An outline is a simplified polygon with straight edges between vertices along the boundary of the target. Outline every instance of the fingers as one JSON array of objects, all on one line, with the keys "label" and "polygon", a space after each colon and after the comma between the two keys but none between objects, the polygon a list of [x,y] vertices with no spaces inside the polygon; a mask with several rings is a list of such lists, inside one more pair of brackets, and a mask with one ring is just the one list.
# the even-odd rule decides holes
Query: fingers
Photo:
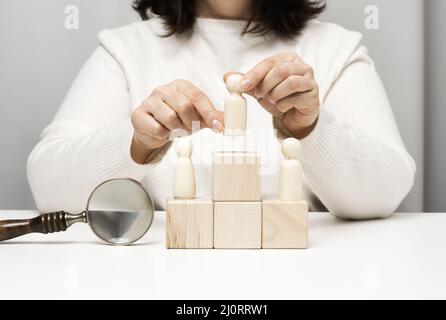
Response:
[{"label": "fingers", "polygon": [[[227,79],[232,75],[237,74],[244,75],[244,74],[239,72],[231,71],[226,73],[223,78],[223,79],[226,84]],[[255,87],[252,87],[254,88],[248,91],[244,91],[244,93],[249,95],[255,98],[256,98],[255,93]]]},{"label": "fingers", "polygon": [[283,116],[284,112],[280,111],[275,105],[264,99],[260,98],[258,101],[263,108],[268,112],[275,117],[281,118]]},{"label": "fingers", "polygon": [[308,76],[292,75],[271,90],[267,97],[265,97],[270,103],[275,104],[280,100],[297,93],[303,93],[312,90],[317,87],[315,80]]},{"label": "fingers", "polygon": [[306,68],[301,64],[294,63],[290,62],[284,62],[286,63],[281,63],[271,69],[260,84],[256,87],[255,92],[256,97],[261,98],[266,96],[270,91],[293,75],[297,75],[304,76]]},{"label": "fingers", "polygon": [[[250,91],[245,93],[252,96],[256,98],[261,106],[268,112],[272,115],[279,118],[283,116],[283,113],[279,111],[276,107],[265,99],[263,99],[260,97],[256,97],[255,93],[255,87],[254,89]],[[227,79],[232,75],[237,74],[243,74],[239,72],[236,72],[232,71],[227,73],[226,73],[223,78],[223,79],[226,84]]]},{"label": "fingers", "polygon": [[176,82],[177,90],[187,98],[193,104],[194,108],[199,114],[205,123],[207,127],[220,134],[224,129],[223,124],[223,119],[220,114],[215,108],[209,98],[200,90],[188,81],[178,80]]},{"label": "fingers", "polygon": [[154,118],[149,114],[142,109],[136,109],[132,115],[132,122],[135,129],[142,134],[146,136],[153,137],[160,140],[166,140],[170,135],[170,131],[162,125]]},{"label": "fingers", "polygon": [[224,131],[222,113],[217,111],[207,96],[200,90],[190,82],[183,80],[176,80],[169,84],[158,87],[145,102],[146,109],[153,117],[157,121],[166,128],[171,131],[181,128],[191,132],[193,128],[193,122],[196,121],[200,122],[200,127],[208,127],[218,133]]},{"label": "fingers", "polygon": [[[223,113],[216,110],[209,99],[204,93],[189,82],[182,80],[176,80],[169,84],[158,87],[152,93],[143,103],[140,107],[133,111],[131,120],[135,131],[134,137],[134,141],[138,141],[144,145],[147,150],[153,150],[160,147],[168,142],[172,134],[181,129],[185,132],[191,133],[204,127],[208,127],[219,133],[224,130],[223,124]],[[132,156],[133,154],[140,154],[136,157],[143,163],[147,157],[147,151],[142,152],[132,149]],[[198,121],[199,125],[195,126],[194,121]],[[132,141],[132,148],[136,145]]]},{"label": "fingers", "polygon": [[195,112],[193,104],[182,94],[175,90],[173,90],[168,94],[163,96],[163,101],[165,105],[172,109],[177,116],[183,128],[189,131],[192,129],[192,122],[197,119],[194,115]]},{"label": "fingers", "polygon": [[[319,112],[319,89],[315,77],[313,69],[302,61],[296,53],[281,53],[266,59],[262,61],[244,75],[240,83],[240,88],[243,92],[256,98],[265,110],[281,120],[289,129],[293,129],[297,128],[300,135],[304,138],[314,128]],[[233,74],[238,72],[229,72],[223,76],[225,81]]]},{"label": "fingers", "polygon": [[246,73],[243,79],[240,83],[240,88],[245,92],[253,90],[256,86],[260,84],[261,82],[273,67],[275,62],[272,58],[266,59],[256,65],[253,69]]},{"label": "fingers", "polygon": [[312,92],[301,93],[297,93],[278,101],[275,106],[279,111],[284,113],[294,108],[298,110],[301,114],[310,114],[314,110],[318,113],[317,108],[319,105],[319,100],[317,92],[310,91]]},{"label": "fingers", "polygon": [[309,113],[305,113],[301,112],[297,109],[293,109],[288,112],[285,117],[282,121],[288,128],[292,128],[294,130],[306,129],[310,128],[314,126],[317,120],[319,113],[318,107],[317,109],[312,109]]},{"label": "fingers", "polygon": [[163,126],[169,130],[173,131],[177,129],[183,128],[183,124],[180,118],[174,109],[173,109],[162,100],[158,98],[153,98],[148,101],[147,104],[148,105],[147,110],[153,118]]},{"label": "fingers", "polygon": [[294,53],[281,53],[263,60],[259,63],[245,75],[244,79],[240,82],[240,87],[245,93],[252,90],[259,85],[269,72],[273,68],[279,63],[294,62],[301,62],[300,58]]}]

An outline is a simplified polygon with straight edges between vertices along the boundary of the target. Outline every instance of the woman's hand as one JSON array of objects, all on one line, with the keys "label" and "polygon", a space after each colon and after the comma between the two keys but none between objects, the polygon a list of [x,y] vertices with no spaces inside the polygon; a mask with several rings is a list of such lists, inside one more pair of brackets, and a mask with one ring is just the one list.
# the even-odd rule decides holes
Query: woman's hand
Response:
[{"label": "woman's hand", "polygon": [[[309,135],[315,126],[319,115],[319,90],[318,85],[315,80],[313,69],[302,61],[296,53],[281,53],[268,58],[260,62],[251,70],[245,74],[243,79],[240,83],[241,90],[257,99],[262,106],[275,117],[277,117],[283,124],[296,138],[301,139]],[[232,72],[225,74],[225,81]]]},{"label": "woman's hand", "polygon": [[151,94],[132,114],[132,124],[134,128],[134,135],[131,150],[131,154],[134,161],[141,164],[145,163],[152,153],[160,148],[169,142],[171,132],[178,129],[183,129],[191,134],[193,122],[200,121],[200,128],[210,128],[215,132],[219,133],[223,131],[223,114],[215,109],[209,98],[199,89],[190,82],[183,80],[176,80],[168,84],[158,87]]}]

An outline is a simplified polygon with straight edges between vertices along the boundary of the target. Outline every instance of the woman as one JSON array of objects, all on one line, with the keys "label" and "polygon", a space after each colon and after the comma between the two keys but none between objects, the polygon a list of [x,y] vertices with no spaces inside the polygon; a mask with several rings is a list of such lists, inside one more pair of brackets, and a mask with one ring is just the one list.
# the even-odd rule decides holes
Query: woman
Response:
[{"label": "woman", "polygon": [[[284,1],[252,0],[140,0],[134,2],[134,7],[145,21],[113,30],[105,30],[99,34],[100,45],[80,72],[55,119],[44,131],[40,141],[29,157],[28,168],[29,181],[39,209],[45,211],[65,209],[74,211],[82,209],[90,191],[99,183],[110,178],[125,176],[142,181],[160,208],[172,193],[173,152],[169,142],[171,132],[180,128],[192,132],[192,122],[200,121],[202,130],[192,135],[194,146],[200,148],[199,156],[209,155],[221,140],[224,127],[222,103],[228,94],[221,78],[235,72],[244,74],[240,87],[249,96],[248,115],[250,129],[278,129],[281,136],[292,136],[301,139],[303,151],[301,158],[309,191],[307,197],[315,210],[318,199],[331,213],[346,219],[384,218],[393,213],[412,187],[416,165],[403,145],[383,86],[365,47],[361,46],[361,35],[332,24],[318,22],[313,19],[324,10],[324,3],[307,0]],[[196,169],[199,197],[210,197],[211,173],[210,161],[204,160]],[[265,196],[277,194],[277,176],[275,172],[262,177],[262,191]],[[276,145],[261,156],[280,156]]]}]

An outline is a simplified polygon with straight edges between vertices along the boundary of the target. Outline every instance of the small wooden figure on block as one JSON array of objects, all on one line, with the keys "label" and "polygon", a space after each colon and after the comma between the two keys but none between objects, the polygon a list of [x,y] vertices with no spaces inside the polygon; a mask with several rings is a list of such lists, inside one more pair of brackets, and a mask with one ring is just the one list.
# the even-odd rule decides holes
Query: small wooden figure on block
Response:
[{"label": "small wooden figure on block", "polygon": [[238,74],[232,74],[226,81],[226,86],[230,94],[225,101],[224,110],[224,114],[225,128],[224,135],[231,136],[240,136],[245,135],[247,124],[247,101],[243,96],[239,84],[242,79],[242,75]]},{"label": "small wooden figure on block", "polygon": [[282,152],[285,158],[281,164],[280,168],[279,189],[279,200],[297,201],[302,200],[303,194],[303,187],[302,166],[299,160],[301,153],[301,146],[300,141],[294,138],[287,138],[282,143]]},{"label": "small wooden figure on block", "polygon": [[213,226],[214,222],[213,211],[213,202],[209,200],[196,199],[196,188],[194,168],[191,160],[192,150],[192,141],[188,138],[181,138],[176,145],[176,151],[178,157],[174,177],[174,199],[167,199],[166,247],[174,249],[213,248]]},{"label": "small wooden figure on block", "polygon": [[282,147],[282,152],[285,158],[280,167],[279,180],[279,199],[268,200],[264,200],[262,204],[263,217],[262,230],[262,248],[308,248],[308,203],[302,199],[302,183],[302,167],[299,159],[301,151],[301,144],[297,139],[291,138],[283,140]]},{"label": "small wooden figure on block", "polygon": [[178,157],[175,169],[174,188],[174,195],[175,199],[194,199],[196,195],[196,189],[195,174],[191,158],[193,150],[192,149],[192,143],[190,138],[181,138],[176,144],[176,153]]}]

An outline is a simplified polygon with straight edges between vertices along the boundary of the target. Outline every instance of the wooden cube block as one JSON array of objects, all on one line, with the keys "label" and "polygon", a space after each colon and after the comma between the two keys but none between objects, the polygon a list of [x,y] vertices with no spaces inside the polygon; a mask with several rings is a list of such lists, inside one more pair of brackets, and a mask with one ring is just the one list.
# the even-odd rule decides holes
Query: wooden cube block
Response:
[{"label": "wooden cube block", "polygon": [[304,201],[264,200],[262,204],[262,213],[263,217],[262,226],[262,248],[296,248],[296,249],[308,247],[308,203]]},{"label": "wooden cube block", "polygon": [[213,201],[260,201],[260,160],[258,154],[250,152],[215,152],[213,155]]},{"label": "wooden cube block", "polygon": [[217,248],[227,249],[231,248],[240,249],[257,249],[261,248],[261,228],[262,221],[261,202],[214,202],[214,247]]},{"label": "wooden cube block", "polygon": [[185,200],[170,199],[167,201],[166,234],[166,247],[172,249],[213,248],[213,202],[210,200],[199,200],[201,199]]}]

